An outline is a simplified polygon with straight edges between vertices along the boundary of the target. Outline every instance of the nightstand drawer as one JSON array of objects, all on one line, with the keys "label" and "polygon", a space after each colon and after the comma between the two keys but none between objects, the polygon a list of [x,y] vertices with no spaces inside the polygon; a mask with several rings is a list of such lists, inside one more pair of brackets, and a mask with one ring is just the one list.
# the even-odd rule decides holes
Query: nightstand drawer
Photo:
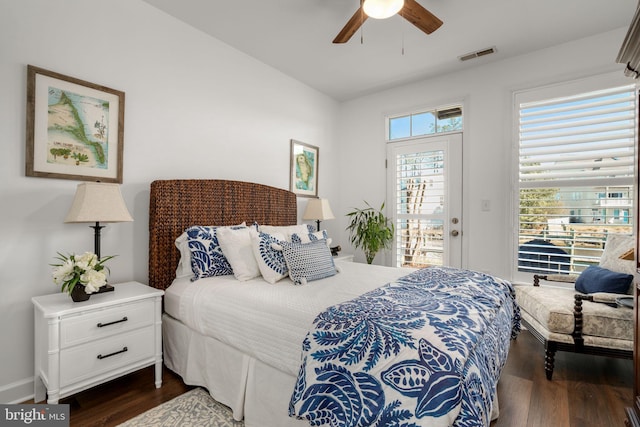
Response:
[{"label": "nightstand drawer", "polygon": [[147,327],[119,335],[106,338],[101,340],[67,349],[61,351],[60,366],[60,386],[63,387],[76,382],[98,376],[145,359],[150,359],[154,357],[154,348],[155,341],[154,326],[151,325]]},{"label": "nightstand drawer", "polygon": [[134,329],[151,325],[154,320],[154,300],[147,299],[139,302],[124,304],[109,308],[62,319],[60,323],[60,345],[63,349],[71,346],[80,344],[116,334],[121,334]]}]

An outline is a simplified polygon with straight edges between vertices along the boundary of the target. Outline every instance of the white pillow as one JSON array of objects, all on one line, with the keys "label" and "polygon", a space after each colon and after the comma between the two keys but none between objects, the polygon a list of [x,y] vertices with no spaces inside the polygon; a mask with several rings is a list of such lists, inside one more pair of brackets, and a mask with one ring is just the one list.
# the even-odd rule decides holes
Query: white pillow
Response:
[{"label": "white pillow", "polygon": [[190,250],[188,246],[188,240],[187,233],[183,232],[175,241],[175,245],[180,253],[180,257],[178,265],[176,271],[176,278],[189,277],[193,277],[193,272],[191,268],[191,254]]},{"label": "white pillow", "polygon": [[[619,258],[626,252],[635,247],[635,236],[613,233],[608,235],[605,245],[605,249],[599,262],[599,266],[615,272],[624,273],[634,275],[633,283],[640,283],[640,275],[636,270],[635,256],[633,260],[625,260]],[[631,285],[629,294],[634,289]]]},{"label": "white pillow", "polygon": [[260,271],[264,279],[269,283],[273,284],[285,277],[288,276],[288,269],[283,255],[281,250],[276,250],[271,244],[281,244],[285,239],[284,234],[268,234],[259,232],[252,228],[250,232],[254,254],[257,263]]},{"label": "white pillow", "polygon": [[308,224],[300,224],[302,225],[285,226],[258,225],[258,231],[268,234],[272,235],[277,233],[282,234],[285,236],[286,241],[291,241],[292,234],[307,234],[313,230],[309,229]]},{"label": "white pillow", "polygon": [[239,280],[244,281],[260,276],[260,271],[252,249],[252,242],[250,234],[250,228],[234,229],[224,228],[217,230],[217,237],[224,256],[225,256],[232,268],[234,276]]}]

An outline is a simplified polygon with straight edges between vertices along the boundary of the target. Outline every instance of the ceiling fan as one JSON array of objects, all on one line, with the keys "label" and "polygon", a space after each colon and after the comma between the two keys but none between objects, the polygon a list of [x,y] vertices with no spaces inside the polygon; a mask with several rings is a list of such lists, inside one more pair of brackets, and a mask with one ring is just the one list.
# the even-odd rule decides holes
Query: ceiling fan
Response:
[{"label": "ceiling fan", "polygon": [[414,0],[361,0],[359,8],[335,38],[332,43],[346,43],[364,23],[368,17],[379,19],[384,19],[397,14],[403,17],[425,33],[430,34],[439,28],[444,23],[442,21]]}]

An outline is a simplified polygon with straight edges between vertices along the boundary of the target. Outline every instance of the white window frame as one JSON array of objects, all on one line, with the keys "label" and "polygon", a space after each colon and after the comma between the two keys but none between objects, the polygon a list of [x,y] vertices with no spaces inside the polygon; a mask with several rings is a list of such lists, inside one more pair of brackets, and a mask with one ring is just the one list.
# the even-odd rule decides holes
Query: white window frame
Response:
[{"label": "white window frame", "polygon": [[[384,114],[384,137],[387,147],[396,145],[410,144],[414,142],[429,140],[434,140],[458,134],[463,138],[468,121],[468,99],[455,97],[441,100],[443,102],[436,102],[427,106],[413,108],[409,110],[389,112]],[[394,139],[390,139],[390,119],[423,113],[425,112],[446,110],[451,108],[461,108],[462,125],[461,129],[424,135],[417,135]],[[459,159],[460,163],[459,178],[460,189],[458,193],[460,197],[460,203],[459,212],[455,212],[461,222],[463,220],[463,216],[462,200],[464,196],[464,185],[462,165],[464,154],[464,148],[460,147]],[[461,234],[458,240],[460,247],[450,248],[450,252],[456,254],[453,258],[453,263],[455,266],[462,267],[465,261],[465,257]],[[389,170],[389,165],[387,165],[387,185],[386,210],[389,216],[393,216],[395,222],[395,215],[391,207],[392,193],[392,189],[396,186],[390,184]],[[391,256],[391,264],[395,266],[396,262],[396,243],[394,245]],[[398,229],[395,230],[394,242],[396,242]],[[387,158],[387,162],[392,161]],[[449,258],[447,262],[452,262]]]},{"label": "white window frame", "polygon": [[[635,83],[619,72],[615,72],[546,86],[513,92],[512,101],[512,197],[512,212],[512,233],[510,253],[511,279],[514,283],[532,283],[534,273],[518,271],[519,225],[520,194],[519,173],[520,160],[519,155],[519,103],[576,95],[611,87],[629,85]],[[636,116],[636,136],[635,145],[637,154],[638,140],[638,120]],[[634,185],[638,186],[637,179],[638,171],[636,163]],[[637,188],[634,203],[637,207]],[[633,220],[634,233],[638,233]]]}]

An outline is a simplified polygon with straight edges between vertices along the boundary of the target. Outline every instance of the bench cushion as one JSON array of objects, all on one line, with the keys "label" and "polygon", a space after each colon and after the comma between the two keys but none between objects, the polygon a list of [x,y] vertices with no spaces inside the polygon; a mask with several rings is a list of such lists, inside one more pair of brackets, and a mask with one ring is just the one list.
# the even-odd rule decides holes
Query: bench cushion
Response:
[{"label": "bench cushion", "polygon": [[[515,287],[516,291],[516,299],[521,309],[527,313],[550,332],[562,334],[572,334],[574,330],[574,289],[545,286],[520,285]],[[619,308],[600,303],[583,301],[583,335],[633,341],[633,310],[628,308]]]}]

